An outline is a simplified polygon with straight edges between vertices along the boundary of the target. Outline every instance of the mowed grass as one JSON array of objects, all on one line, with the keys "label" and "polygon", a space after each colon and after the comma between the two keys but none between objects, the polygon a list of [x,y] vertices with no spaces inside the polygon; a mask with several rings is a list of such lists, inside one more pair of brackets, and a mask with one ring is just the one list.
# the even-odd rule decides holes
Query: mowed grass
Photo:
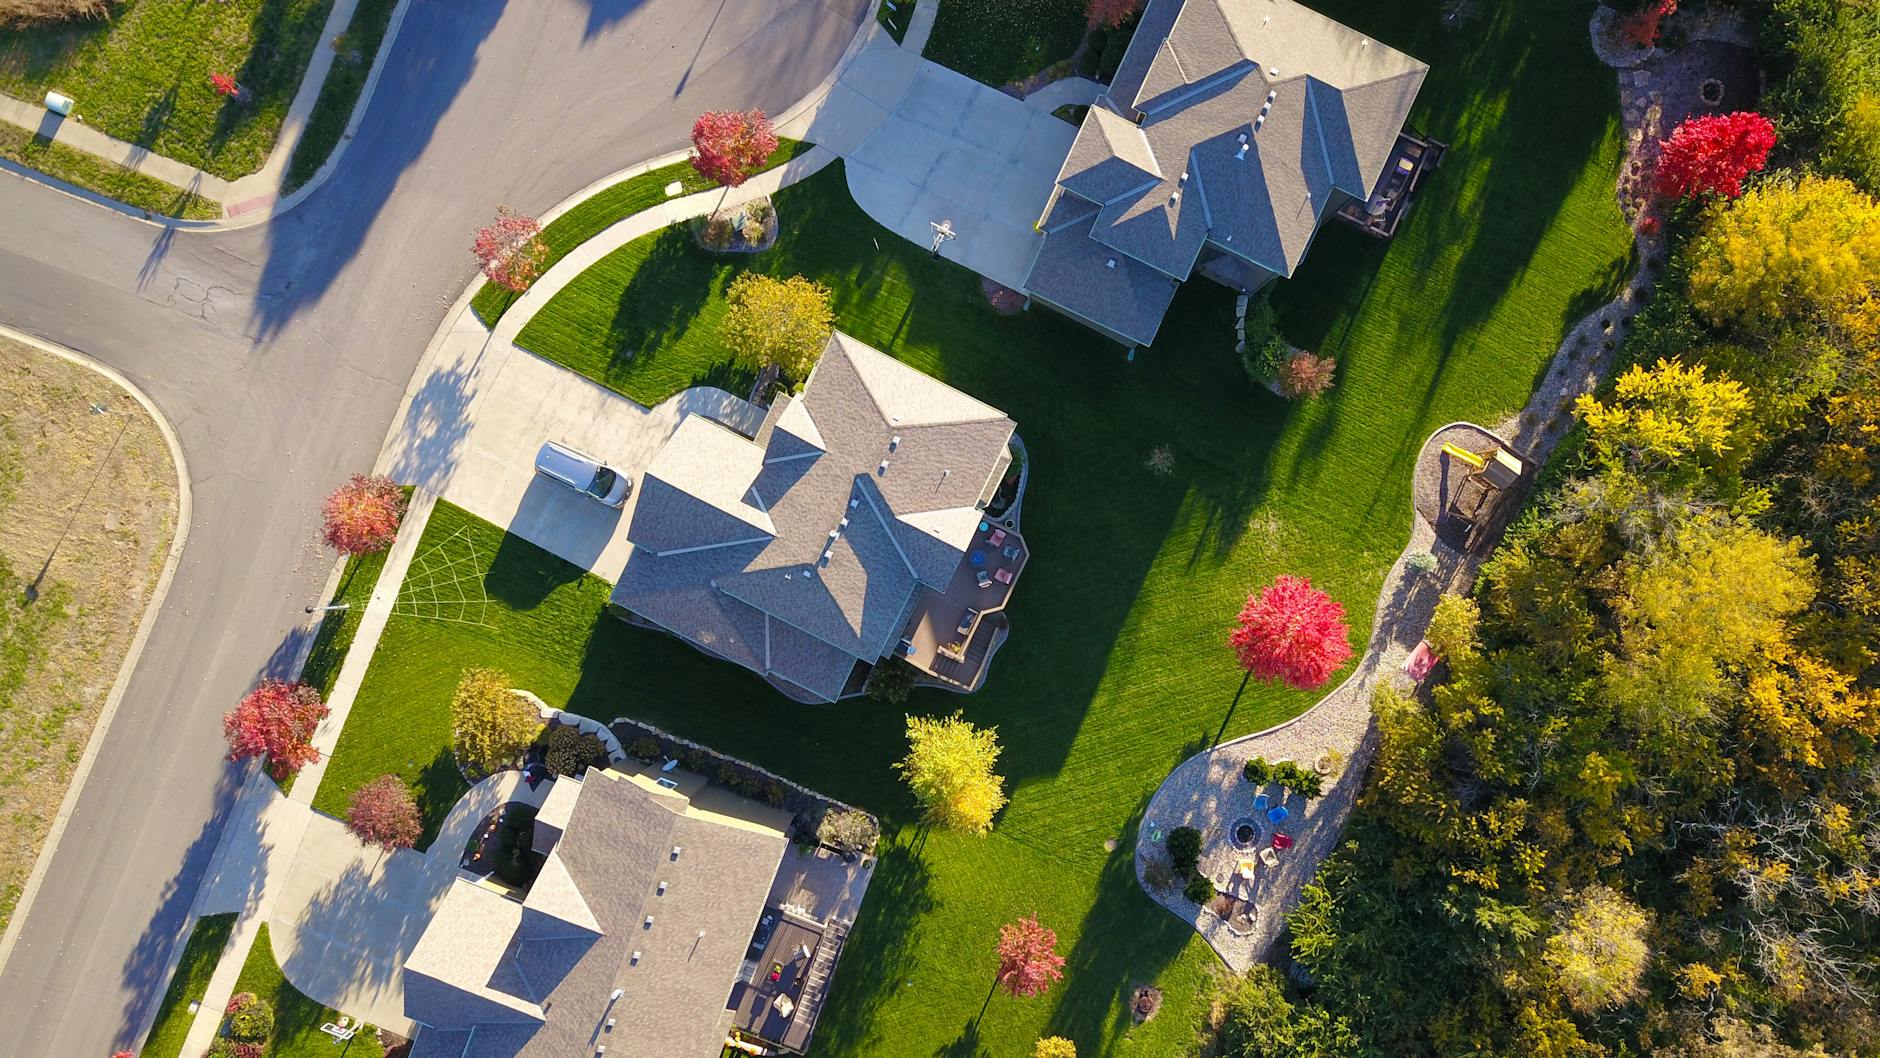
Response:
[{"label": "mowed grass", "polygon": [[159,1006],[153,1026],[141,1052],[142,1058],[178,1058],[194,1019],[188,1008],[189,1004],[203,998],[220,956],[232,932],[236,917],[235,912],[202,917],[198,920],[186,944],[179,962]]},{"label": "mowed grass", "polygon": [[[76,112],[93,128],[228,179],[258,171],[267,157],[316,46],[333,0],[122,0],[110,21],[84,21],[0,33],[0,92],[36,103],[49,90],[58,90],[76,99]],[[251,95],[245,103],[223,97],[211,85],[210,76],[231,74]]]},{"label": "mowed grass", "polygon": [[288,166],[284,189],[290,193],[305,183],[322,166],[339,142],[361,95],[398,0],[359,0],[342,42]]},{"label": "mowed grass", "polygon": [[[1587,52],[1582,5],[1549,1],[1480,15],[1460,33],[1442,30],[1437,4],[1375,11],[1348,0],[1334,14],[1434,65],[1413,123],[1454,146],[1398,238],[1383,244],[1329,224],[1303,273],[1276,294],[1290,336],[1339,359],[1337,389],[1313,405],[1289,406],[1246,381],[1232,352],[1232,295],[1201,280],[1184,285],[1156,346],[1127,363],[1116,346],[1044,309],[1001,318],[984,305],[976,277],[892,236],[856,210],[837,166],[777,196],[784,234],[772,252],[729,263],[658,234],[619,250],[565,290],[522,332],[524,345],[648,404],[724,369],[715,331],[724,287],[741,268],[814,277],[834,289],[838,326],[1012,415],[1033,459],[1024,527],[1034,558],[1010,611],[1014,631],[978,695],[917,694],[903,711],[861,699],[823,708],[790,704],[749,673],[604,614],[606,586],[532,546],[441,505],[423,543],[478,570],[491,602],[478,624],[393,617],[327,777],[329,785],[408,767],[415,776],[448,744],[447,697],[463,667],[494,665],[551,703],[602,720],[633,715],[884,814],[892,834],[817,1033],[818,1055],[1028,1053],[1038,1034],[1069,1035],[1084,1055],[1178,1055],[1190,1045],[1214,957],[1192,931],[1138,892],[1130,865],[1141,807],[1172,766],[1211,740],[1261,729],[1307,708],[1315,696],[1254,686],[1234,705],[1239,676],[1224,636],[1245,594],[1281,572],[1304,574],[1346,605],[1357,642],[1368,635],[1383,574],[1404,545],[1410,520],[1408,470],[1424,436],[1453,418],[1493,423],[1520,408],[1571,318],[1611,294],[1628,267],[1629,238],[1611,198],[1620,146],[1610,73]],[[921,833],[891,765],[905,750],[902,714],[953,712],[998,727],[1011,803],[988,838]],[[988,999],[998,924],[1034,912],[1058,933],[1067,976],[1040,1000]],[[1131,1028],[1123,1000],[1142,981],[1165,988],[1165,1006],[1154,1022]],[[1176,457],[1166,478],[1143,465],[1164,444]]]},{"label": "mowed grass", "polygon": [[1071,56],[1088,28],[1087,0],[921,0],[938,4],[933,30],[922,56],[994,87],[1019,81]]},{"label": "mowed grass", "polygon": [[267,924],[263,923],[235,984],[234,993],[250,992],[274,1004],[275,1029],[266,1049],[266,1058],[383,1058],[384,1052],[370,1026],[361,1026],[355,1038],[342,1048],[332,1036],[320,1031],[320,1025],[337,1022],[339,1013],[311,999],[287,982],[274,956]]},{"label": "mowed grass", "polygon": [[[682,185],[681,195],[695,194],[717,186],[699,173],[688,161],[681,161],[625,179],[587,198],[545,226],[541,237],[548,250],[540,271],[545,272],[561,258],[614,223],[667,200],[665,189],[675,181]],[[487,325],[492,326],[523,295],[486,282],[472,299],[472,307]],[[812,143],[780,137],[778,148],[757,172],[780,166],[813,147]]]},{"label": "mowed grass", "polygon": [[46,175],[101,194],[150,213],[196,220],[220,218],[222,210],[219,203],[62,144],[46,140],[27,130],[0,125],[0,156]]}]

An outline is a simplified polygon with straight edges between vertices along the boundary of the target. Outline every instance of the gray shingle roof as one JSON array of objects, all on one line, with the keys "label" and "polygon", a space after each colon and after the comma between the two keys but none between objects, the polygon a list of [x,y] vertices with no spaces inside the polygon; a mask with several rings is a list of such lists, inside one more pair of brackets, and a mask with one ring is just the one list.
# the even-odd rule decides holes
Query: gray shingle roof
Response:
[{"label": "gray shingle roof", "polygon": [[1081,210],[1063,203],[1073,195],[1101,206],[1087,234],[1101,245],[1177,279],[1187,278],[1207,246],[1286,277],[1296,270],[1324,216],[1345,196],[1368,197],[1385,164],[1429,67],[1290,0],[1151,0],[1109,93],[1090,109],[1058,179],[1060,187],[1038,225],[1047,238],[1024,287],[1104,329],[1140,341],[1160,324],[1145,318],[1160,296],[1142,275],[1099,275],[1111,255],[1076,253],[1058,243],[1081,226]]},{"label": "gray shingle roof", "polygon": [[758,433],[762,445],[688,416],[649,468],[628,533],[634,546],[612,601],[740,664],[834,699],[855,661],[873,662],[892,646],[920,584],[943,586],[957,568],[979,520],[977,504],[1004,463],[1014,423],[1001,412],[838,332],[798,398],[781,398]]},{"label": "gray shingle roof", "polygon": [[416,1052],[436,1058],[462,1039],[458,1054],[483,1058],[544,1058],[593,1053],[595,1042],[619,1042],[620,1052],[708,1058],[718,1054],[731,1013],[724,1008],[787,843],[779,814],[753,807],[749,819],[706,813],[680,795],[613,771],[590,770],[585,781],[563,777],[557,783],[579,783],[581,796],[552,855],[601,933],[555,917],[569,897],[549,870],[523,905],[462,879],[452,885],[406,966],[407,1014],[424,1025]]},{"label": "gray shingle roof", "polygon": [[1092,239],[1092,218],[1088,218],[1048,232],[1027,280],[1026,289],[1032,294],[1140,345],[1151,344],[1176,290],[1178,284],[1167,275]]}]

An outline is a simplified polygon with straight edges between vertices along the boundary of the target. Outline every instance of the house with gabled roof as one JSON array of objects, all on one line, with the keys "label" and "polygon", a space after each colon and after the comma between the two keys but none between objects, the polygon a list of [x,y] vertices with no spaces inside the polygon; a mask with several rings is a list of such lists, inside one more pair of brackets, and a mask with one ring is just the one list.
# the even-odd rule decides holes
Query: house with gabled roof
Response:
[{"label": "house with gabled roof", "polygon": [[1026,294],[1129,346],[1151,344],[1179,284],[1197,272],[1244,292],[1295,273],[1322,221],[1355,202],[1377,213],[1394,205],[1374,198],[1385,187],[1393,196],[1408,189],[1397,173],[1421,148],[1399,145],[1405,121],[1428,70],[1427,65],[1290,0],[1149,0],[1113,82],[1087,111],[1037,227],[1042,242],[1023,287]]},{"label": "house with gabled roof", "polygon": [[609,601],[630,617],[657,626],[716,656],[746,666],[800,701],[830,702],[859,691],[870,666],[899,656],[933,679],[964,691],[977,688],[1005,627],[1002,612],[1028,554],[1016,528],[994,523],[984,512],[1011,464],[1012,420],[1003,413],[838,331],[832,335],[800,394],[778,396],[752,438],[701,415],[688,415],[642,474],[627,536],[634,547]]}]

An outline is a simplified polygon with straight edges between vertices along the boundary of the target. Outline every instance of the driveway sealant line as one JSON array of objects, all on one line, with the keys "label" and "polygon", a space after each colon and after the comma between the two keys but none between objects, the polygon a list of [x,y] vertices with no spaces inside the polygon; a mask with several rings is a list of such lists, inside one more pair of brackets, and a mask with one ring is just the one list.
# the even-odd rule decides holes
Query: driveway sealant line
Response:
[{"label": "driveway sealant line", "polygon": [[[190,532],[193,504],[188,467],[177,434],[160,409],[143,390],[118,371],[79,352],[0,324],[0,334],[96,372],[129,393],[153,420],[168,446],[177,478],[177,520],[171,544],[149,600],[82,753],[75,766],[64,795],[0,941],[0,971],[6,965],[93,766],[171,586]],[[180,944],[171,960],[181,960]]]},{"label": "driveway sealant line", "polygon": [[[0,159],[0,169],[63,193],[152,226],[182,231],[232,231],[259,225],[298,206],[325,182],[354,138],[370,102],[412,0],[400,0],[390,18],[373,63],[341,137],[318,170],[294,192],[276,202],[218,220],[190,220],[156,214],[8,160]],[[276,155],[282,156],[277,175],[284,172],[297,145],[332,64],[330,42],[336,34],[331,13],[320,42],[326,49],[326,66],[320,73],[320,84],[313,87],[306,114],[302,116],[292,144],[285,144],[287,129],[308,90],[314,67],[324,58],[317,49],[267,162],[259,172],[229,182],[194,169],[202,179],[224,186],[224,193],[235,199],[256,187],[235,191],[235,185],[276,169]],[[55,137],[55,141],[113,163],[120,160],[107,154]],[[183,190],[207,194],[202,187],[179,183],[153,172],[143,173]],[[5,104],[0,102],[0,119],[35,132],[38,123],[27,124],[5,112]],[[144,151],[134,145],[124,144],[126,148],[166,161],[173,161]],[[334,9],[335,14],[348,2],[356,6],[357,0],[339,0]],[[123,144],[93,130],[85,130],[114,143]],[[242,204],[218,200],[225,207]],[[340,25],[338,32],[343,32],[348,25]],[[6,102],[20,103],[7,97]],[[32,104],[19,104],[30,109]]]}]

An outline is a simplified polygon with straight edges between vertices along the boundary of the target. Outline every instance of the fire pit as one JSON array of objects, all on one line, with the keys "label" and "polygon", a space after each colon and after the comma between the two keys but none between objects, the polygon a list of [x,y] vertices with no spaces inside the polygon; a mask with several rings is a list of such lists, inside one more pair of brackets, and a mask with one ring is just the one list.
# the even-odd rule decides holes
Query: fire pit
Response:
[{"label": "fire pit", "polygon": [[1228,829],[1229,840],[1237,849],[1253,849],[1259,844],[1262,834],[1262,824],[1253,817],[1242,817],[1234,822]]}]

